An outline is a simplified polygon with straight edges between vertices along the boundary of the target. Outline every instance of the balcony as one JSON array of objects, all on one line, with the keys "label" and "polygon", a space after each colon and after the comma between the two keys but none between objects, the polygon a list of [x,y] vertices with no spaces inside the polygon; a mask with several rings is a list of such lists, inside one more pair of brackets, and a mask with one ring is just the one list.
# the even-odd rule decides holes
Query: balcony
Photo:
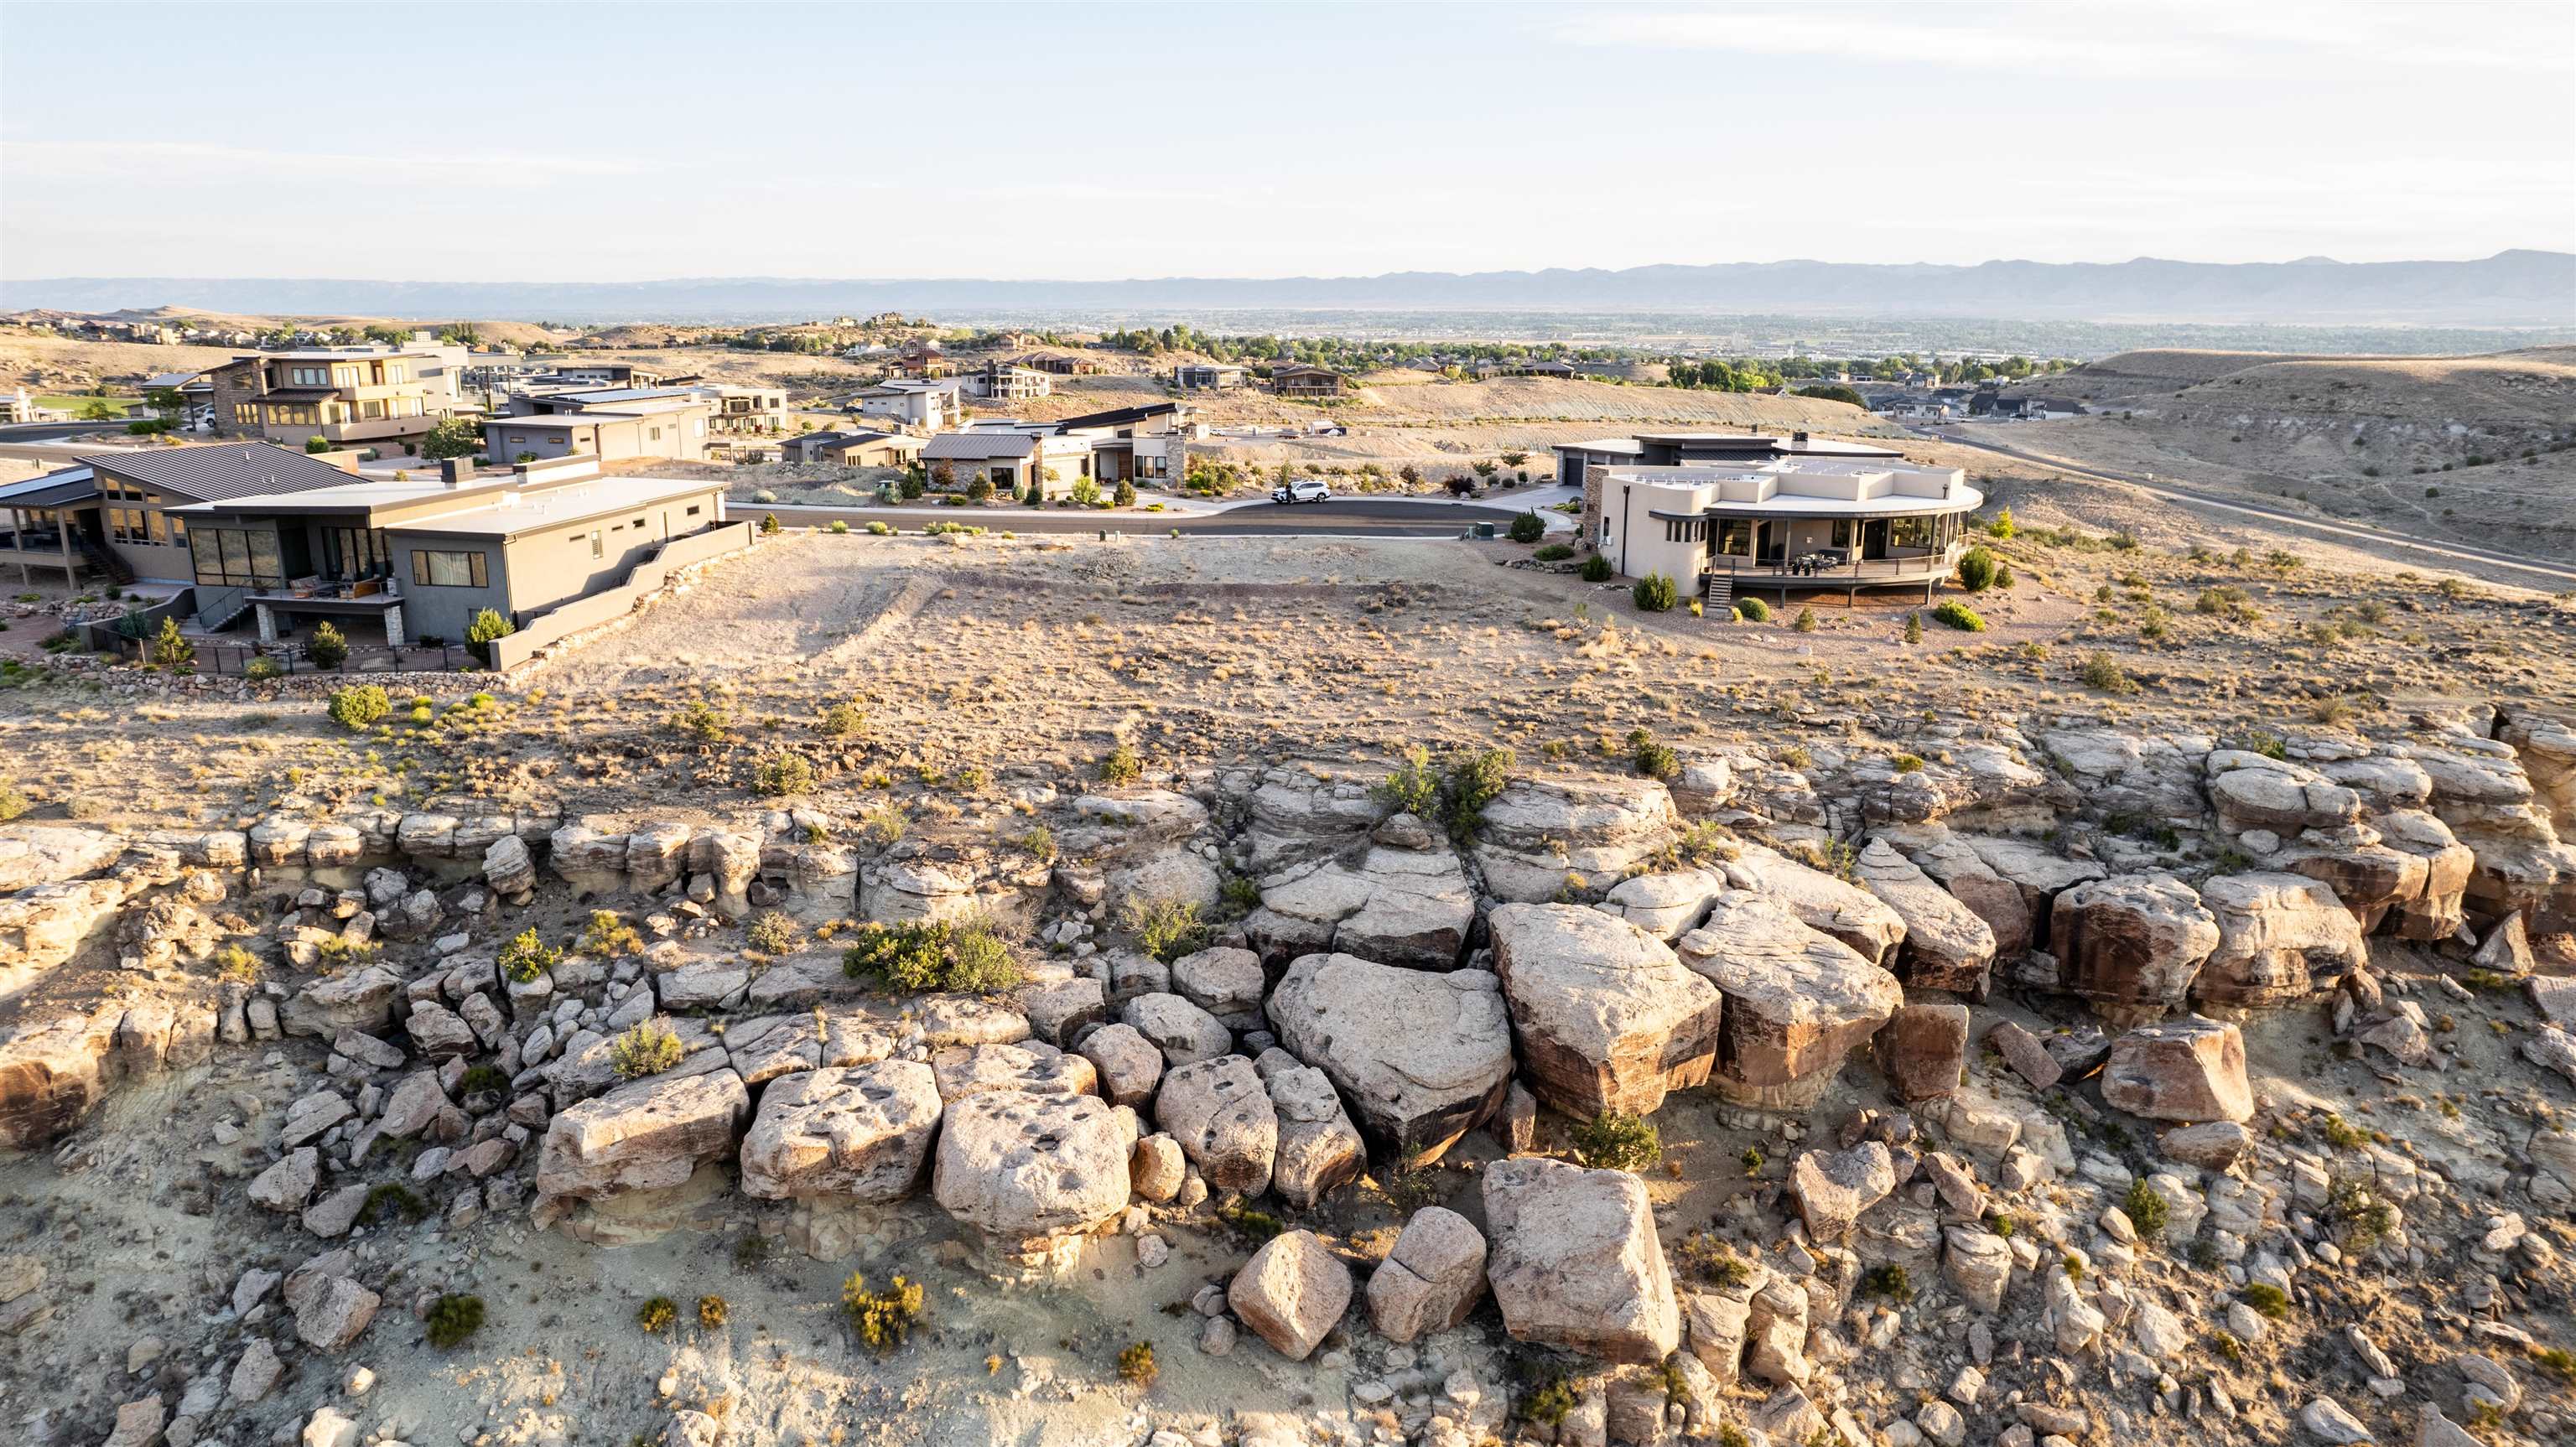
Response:
[{"label": "balcony", "polygon": [[333,442],[359,442],[426,433],[439,419],[425,416],[409,416],[321,423],[318,434]]}]

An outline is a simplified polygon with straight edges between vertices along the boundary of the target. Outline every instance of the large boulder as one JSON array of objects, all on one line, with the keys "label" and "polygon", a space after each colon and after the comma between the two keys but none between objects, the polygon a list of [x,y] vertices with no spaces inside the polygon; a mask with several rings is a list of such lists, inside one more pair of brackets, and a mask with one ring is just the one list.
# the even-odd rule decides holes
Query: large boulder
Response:
[{"label": "large boulder", "polygon": [[282,1028],[286,1034],[333,1039],[346,1029],[371,1034],[380,1033],[392,1020],[403,982],[399,974],[384,965],[371,966],[315,981],[290,998],[279,1015]]},{"label": "large boulder", "polygon": [[2115,1040],[2099,1081],[2103,1100],[2114,1108],[2148,1119],[2179,1122],[2246,1121],[2254,1112],[2242,1038],[2236,1025],[2194,1017],[2127,1031]]},{"label": "large boulder", "polygon": [[1900,1006],[1874,1038],[1875,1054],[1893,1096],[1902,1104],[1910,1105],[1952,1093],[1960,1084],[1966,1061],[1970,1017],[1965,1005],[1925,1003]]},{"label": "large boulder", "polygon": [[1874,965],[1891,967],[1907,930],[1899,913],[1871,891],[1759,846],[1747,846],[1723,866],[1729,883],[1736,889],[1768,896],[1810,928],[1837,939]]},{"label": "large boulder", "polygon": [[1491,1241],[1486,1272],[1509,1334],[1516,1339],[1571,1349],[1614,1362],[1658,1363],[1681,1343],[1680,1315],[1669,1270],[1658,1237],[1645,1183],[1625,1171],[1590,1171],[1542,1157],[1518,1157],[1494,1163],[1483,1173],[1482,1196]]},{"label": "large boulder", "polygon": [[1259,1029],[1266,981],[1260,958],[1250,950],[1222,946],[1201,950],[1174,960],[1169,971],[1173,990],[1232,1030]]},{"label": "large boulder", "polygon": [[1174,1138],[1213,1191],[1258,1196],[1269,1188],[1279,1141],[1279,1124],[1276,1111],[1253,1061],[1238,1054],[1178,1066],[1164,1076],[1155,1104],[1155,1123]]},{"label": "large boulder", "polygon": [[1367,1283],[1366,1296],[1372,1324],[1381,1336],[1399,1344],[1456,1326],[1464,1320],[1484,1294],[1488,1249],[1484,1237],[1466,1217],[1442,1207],[1429,1206],[1415,1212]]},{"label": "large boulder", "polygon": [[1420,850],[1372,846],[1355,864],[1329,859],[1296,863],[1262,880],[1262,906],[1243,921],[1244,934],[1272,961],[1320,951],[1342,952],[1423,969],[1443,970],[1455,967],[1473,922],[1475,898],[1457,855],[1445,847]]},{"label": "large boulder", "polygon": [[2058,771],[2077,790],[2086,803],[2107,813],[2122,813],[2172,824],[2178,828],[2196,827],[2204,810],[2203,767],[2216,742],[2206,736],[2151,734],[2126,726],[2107,726],[2067,727],[2042,732],[2039,742]]},{"label": "large boulder", "polygon": [[1130,1196],[1130,1158],[1137,1141],[1133,1113],[1116,1111],[1095,1096],[990,1091],[953,1101],[945,1110],[934,1156],[933,1196],[950,1215],[1012,1249],[1091,1231],[1122,1213]]},{"label": "large boulder", "polygon": [[788,1074],[769,1081],[741,1150],[741,1185],[745,1195],[765,1199],[839,1198],[878,1203],[902,1199],[919,1184],[943,1107],[934,1071],[919,1062],[891,1060],[868,1065]]},{"label": "large boulder", "polygon": [[1790,1191],[1811,1240],[1834,1241],[1846,1235],[1864,1212],[1892,1194],[1898,1183],[1891,1153],[1882,1141],[1868,1140],[1839,1152],[1808,1151],[1801,1154],[1791,1169]]},{"label": "large boulder", "polygon": [[1300,1064],[1292,1054],[1273,1046],[1254,1063],[1277,1116],[1278,1137],[1270,1184],[1280,1197],[1298,1210],[1310,1209],[1330,1191],[1357,1178],[1367,1165],[1366,1147],[1361,1134],[1348,1115],[1331,1081],[1322,1071]]},{"label": "large boulder", "polygon": [[1667,843],[1679,819],[1664,785],[1644,779],[1515,779],[1483,810],[1474,851],[1490,894],[1507,901],[1532,902],[1553,899],[1565,888],[1570,873],[1590,880],[1614,880]]},{"label": "large boulder", "polygon": [[1513,1073],[1510,1028],[1497,977],[1481,970],[1426,974],[1341,954],[1303,956],[1291,965],[1267,1004],[1268,1015],[1286,1049],[1323,1072],[1349,1100],[1368,1139],[1412,1164],[1433,1161],[1461,1136],[1484,1122],[1501,1103]]},{"label": "large boulder", "polygon": [[1861,852],[1856,863],[1858,882],[1893,911],[1905,931],[1893,967],[1900,980],[1911,986],[1982,996],[1997,949],[1996,933],[1984,918],[1886,841],[1874,839]]},{"label": "large boulder", "polygon": [[642,1079],[565,1108],[551,1118],[544,1138],[535,1185],[541,1198],[602,1200],[627,1193],[670,1188],[684,1184],[699,1167],[731,1157],[749,1109],[749,1096],[741,1077],[729,1068],[699,1074]]},{"label": "large boulder", "polygon": [[2359,791],[2333,782],[2305,765],[2248,751],[2221,749],[2210,754],[2206,761],[2209,798],[2220,829],[2232,838],[2256,830],[2287,839],[2307,830],[2336,831],[2360,822],[2365,802]]},{"label": "large boulder", "polygon": [[12,893],[39,885],[69,881],[107,868],[123,853],[127,843],[123,835],[84,828],[22,823],[0,826],[0,894]]},{"label": "large boulder", "polygon": [[1169,1065],[1177,1067],[1222,1057],[1233,1049],[1233,1034],[1218,1018],[1179,995],[1163,991],[1143,993],[1126,1002],[1122,1019],[1162,1051]]},{"label": "large boulder", "polygon": [[1729,890],[1712,903],[1707,922],[1678,942],[1679,962],[1714,984],[1725,1000],[1714,1081],[1720,1093],[1736,1103],[1767,1108],[1796,1108],[1813,1103],[1849,1052],[1867,1041],[1903,1001],[1903,989],[1895,977],[1832,937],[1807,926],[1774,896]]},{"label": "large boulder", "polygon": [[1504,904],[1488,914],[1495,966],[1514,1022],[1529,1085],[1541,1100],[1567,1114],[1589,1119],[1610,1109],[1643,1115],[1660,1107],[1667,1092],[1703,1083],[1715,1061],[1722,1003],[1717,988],[1685,967],[1669,946],[1637,926],[1597,910],[1562,904]]},{"label": "large boulder", "polygon": [[1237,1273],[1227,1289],[1227,1303],[1238,1318],[1288,1360],[1303,1361],[1339,1322],[1354,1292],[1349,1268],[1311,1231],[1291,1230],[1272,1237]]},{"label": "large boulder", "polygon": [[2430,778],[2430,808],[2472,851],[2476,862],[2465,891],[2465,907],[2483,923],[2523,910],[2534,934],[2576,931],[2576,850],[2559,839],[2549,805],[2541,800],[2513,745],[2500,740],[2446,733],[2437,745],[2412,745],[2407,752]]},{"label": "large boulder", "polygon": [[1065,1052],[1033,1039],[1019,1043],[945,1046],[933,1051],[930,1062],[940,1099],[950,1101],[991,1089],[1039,1094],[1092,1094],[1097,1088],[1097,1070],[1086,1056]]},{"label": "large boulder", "polygon": [[1965,838],[1939,824],[1881,828],[1872,841],[1890,845],[1986,925],[1994,942],[1994,958],[2014,959],[2032,946],[2034,927],[2030,905],[2021,888],[1987,865]]},{"label": "large boulder", "polygon": [[2052,909],[2050,939],[2056,962],[2054,977],[2038,983],[2091,1001],[2097,1012],[2114,1021],[2150,1020],[2184,1007],[2199,970],[2220,942],[2217,922],[2189,886],[2168,874],[2120,875],[2077,885],[2058,895]]},{"label": "large boulder", "polygon": [[2250,1008],[2291,1004],[2331,985],[2336,978],[2367,965],[2368,957],[2359,922],[2326,884],[2300,874],[2252,873],[2214,877],[2203,884],[2199,897],[2218,923],[2219,941],[2194,983],[2192,998],[2204,1005]]},{"label": "large boulder", "polygon": [[2055,898],[2069,888],[2107,877],[2108,872],[2100,863],[2065,858],[2041,842],[2011,836],[1959,835],[1959,839],[1982,865],[2021,893],[2030,922],[2030,937],[2027,948],[2044,950],[2056,948],[2050,933]]},{"label": "large boulder", "polygon": [[1723,875],[1714,869],[1694,868],[1632,876],[1608,890],[1605,908],[1668,943],[1698,924],[1710,901],[1728,886]]}]

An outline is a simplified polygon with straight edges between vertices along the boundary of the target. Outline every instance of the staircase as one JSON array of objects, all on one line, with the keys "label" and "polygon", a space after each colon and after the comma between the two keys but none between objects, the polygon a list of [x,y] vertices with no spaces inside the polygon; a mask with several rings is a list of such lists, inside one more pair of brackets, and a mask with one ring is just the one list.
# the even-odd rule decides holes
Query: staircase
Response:
[{"label": "staircase", "polygon": [[135,581],[135,575],[129,566],[111,551],[83,538],[79,546],[84,560],[104,574],[115,585],[122,587]]},{"label": "staircase", "polygon": [[236,620],[250,607],[248,587],[208,588],[200,584],[196,589],[196,619],[199,629],[208,633],[219,632]]},{"label": "staircase", "polygon": [[1731,617],[1733,606],[1734,574],[1711,571],[1703,580],[1702,611],[1704,619],[1721,620]]}]

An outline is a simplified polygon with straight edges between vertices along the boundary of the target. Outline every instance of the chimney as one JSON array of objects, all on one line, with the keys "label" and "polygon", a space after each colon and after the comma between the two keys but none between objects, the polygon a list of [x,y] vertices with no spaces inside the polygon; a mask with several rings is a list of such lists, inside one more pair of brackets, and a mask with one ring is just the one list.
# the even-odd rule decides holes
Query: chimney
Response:
[{"label": "chimney", "polygon": [[463,487],[475,477],[475,468],[471,458],[458,457],[441,460],[441,476],[444,487],[451,490]]}]

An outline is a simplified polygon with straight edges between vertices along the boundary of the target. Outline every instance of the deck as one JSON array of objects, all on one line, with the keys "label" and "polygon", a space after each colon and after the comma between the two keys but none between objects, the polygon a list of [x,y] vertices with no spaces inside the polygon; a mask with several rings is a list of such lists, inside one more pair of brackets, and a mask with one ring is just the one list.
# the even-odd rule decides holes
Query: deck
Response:
[{"label": "deck", "polygon": [[1913,556],[1849,561],[1841,564],[1801,567],[1788,562],[1767,562],[1724,554],[1709,557],[1702,593],[1778,592],[1782,597],[1797,591],[1844,592],[1847,598],[1865,589],[1922,587],[1928,602],[1934,589],[1956,566],[1955,555],[1947,552]]}]

